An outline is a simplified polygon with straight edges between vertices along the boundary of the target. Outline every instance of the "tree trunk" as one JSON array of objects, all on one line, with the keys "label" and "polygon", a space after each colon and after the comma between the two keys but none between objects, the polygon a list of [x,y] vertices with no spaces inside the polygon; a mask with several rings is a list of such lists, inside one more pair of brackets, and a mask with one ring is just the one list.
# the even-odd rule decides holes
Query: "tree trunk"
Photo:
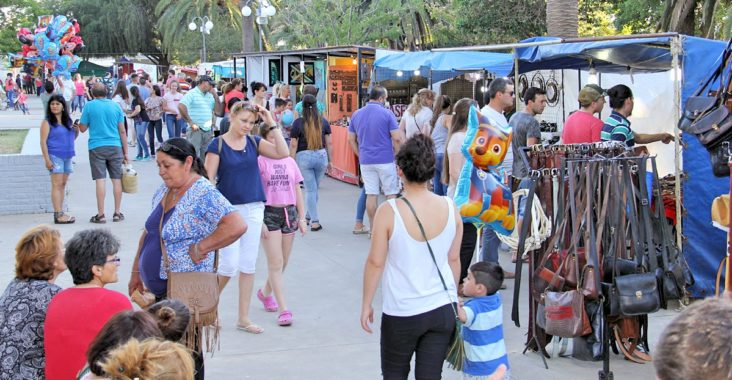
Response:
[{"label": "tree trunk", "polygon": [[[254,24],[255,13],[256,9],[252,9],[252,15],[245,17],[242,14],[242,52],[250,52],[255,51],[255,39]],[[246,0],[240,0],[239,5],[240,8],[246,4]]]},{"label": "tree trunk", "polygon": [[574,38],[578,37],[578,0],[547,0],[546,11],[546,16],[547,32],[549,36],[553,36],[565,38]]}]

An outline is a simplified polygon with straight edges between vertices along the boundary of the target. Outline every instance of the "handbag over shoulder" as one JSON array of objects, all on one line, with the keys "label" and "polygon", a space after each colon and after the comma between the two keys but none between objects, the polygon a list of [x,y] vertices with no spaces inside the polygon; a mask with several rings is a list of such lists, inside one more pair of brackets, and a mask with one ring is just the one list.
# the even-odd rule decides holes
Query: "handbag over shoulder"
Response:
[{"label": "handbag over shoulder", "polygon": [[205,331],[206,339],[206,351],[211,353],[218,342],[220,327],[217,322],[218,318],[219,284],[217,271],[218,267],[218,250],[214,251],[214,265],[213,272],[174,272],[170,270],[170,260],[162,237],[163,235],[164,218],[166,206],[167,192],[161,203],[163,209],[159,226],[161,252],[163,256],[163,265],[168,277],[167,286],[167,298],[181,301],[189,308],[191,319],[185,337],[186,345],[193,350],[202,351],[201,340]]}]

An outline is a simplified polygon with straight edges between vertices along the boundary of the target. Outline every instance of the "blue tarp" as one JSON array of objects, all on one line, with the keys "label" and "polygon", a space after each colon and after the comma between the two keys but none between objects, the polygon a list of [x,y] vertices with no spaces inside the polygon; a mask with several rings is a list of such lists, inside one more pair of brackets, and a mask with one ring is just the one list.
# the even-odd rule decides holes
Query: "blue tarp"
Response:
[{"label": "blue tarp", "polygon": [[[670,70],[672,58],[669,41],[674,37],[666,36],[644,38],[634,38],[615,40],[583,42],[574,42],[535,46],[515,49],[519,62],[519,69],[521,73],[542,69],[588,69],[590,60],[598,72],[613,73],[626,73],[632,67],[634,72],[656,72]],[[521,41],[521,43],[561,40],[555,37],[536,37]]]},{"label": "blue tarp", "polygon": [[[213,71],[215,75],[225,78],[234,78],[234,67],[225,66],[217,65],[213,65]],[[245,67],[242,65],[236,67],[236,77],[241,78],[245,78]]]},{"label": "blue tarp", "polygon": [[[497,76],[507,76],[512,72],[513,64],[513,55],[505,53],[485,52],[439,52],[423,51],[421,52],[403,52],[391,53],[377,58],[374,63],[375,73],[378,80],[391,79],[409,79],[414,70],[420,70],[423,76],[429,75],[431,69],[433,83],[456,76],[461,75],[463,71],[480,70],[485,70]],[[395,76],[397,71],[402,71],[403,76],[399,77]]]}]

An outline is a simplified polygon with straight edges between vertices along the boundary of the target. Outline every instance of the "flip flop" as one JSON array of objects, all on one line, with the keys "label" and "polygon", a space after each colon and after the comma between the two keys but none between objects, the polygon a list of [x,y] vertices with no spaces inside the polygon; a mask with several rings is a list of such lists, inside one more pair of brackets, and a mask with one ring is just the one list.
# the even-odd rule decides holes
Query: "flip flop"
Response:
[{"label": "flip flop", "polygon": [[259,334],[263,333],[264,329],[261,327],[253,323],[249,323],[251,324],[245,326],[239,325],[237,325],[237,329],[248,333],[255,334]]}]

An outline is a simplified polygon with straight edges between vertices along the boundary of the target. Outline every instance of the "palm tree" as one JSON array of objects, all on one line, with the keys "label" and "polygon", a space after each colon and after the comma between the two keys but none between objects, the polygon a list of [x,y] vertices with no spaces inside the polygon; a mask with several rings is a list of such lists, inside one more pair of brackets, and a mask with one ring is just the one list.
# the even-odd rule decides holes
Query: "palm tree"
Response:
[{"label": "palm tree", "polygon": [[546,22],[548,35],[566,38],[576,38],[578,35],[578,0],[546,0]]},{"label": "palm tree", "polygon": [[155,14],[158,18],[158,22],[157,26],[161,36],[161,41],[164,49],[170,49],[177,42],[181,35],[181,30],[187,31],[187,25],[192,21],[193,17],[206,15],[214,19],[214,12],[227,23],[238,28],[241,28],[241,9],[238,1],[232,0],[160,0],[154,10]]}]

